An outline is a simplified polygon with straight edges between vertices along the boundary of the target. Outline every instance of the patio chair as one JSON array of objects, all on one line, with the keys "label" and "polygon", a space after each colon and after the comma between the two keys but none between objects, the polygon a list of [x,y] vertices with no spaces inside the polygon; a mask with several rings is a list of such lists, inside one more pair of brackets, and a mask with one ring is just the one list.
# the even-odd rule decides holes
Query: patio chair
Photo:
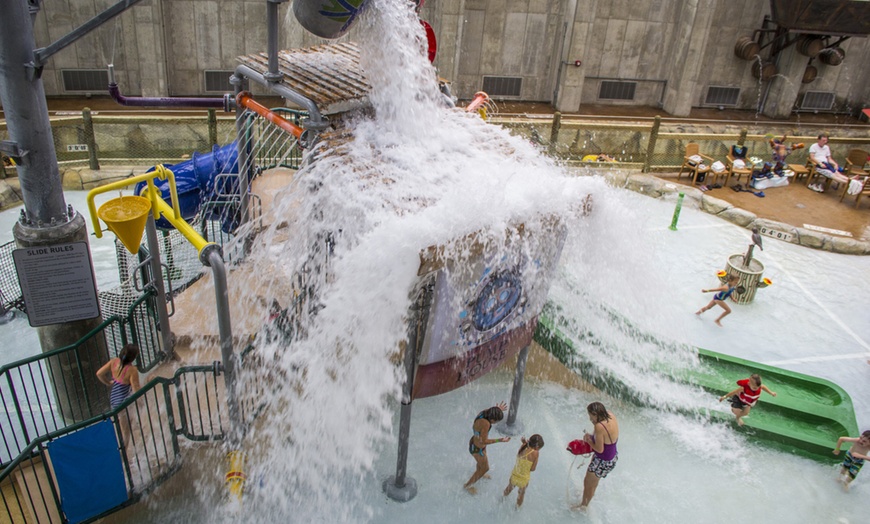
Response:
[{"label": "patio chair", "polygon": [[[714,158],[701,154],[697,143],[687,143],[684,159],[677,177],[679,180],[684,170],[692,175],[692,186],[696,185],[699,174],[706,174],[710,172],[712,163],[714,162]],[[702,159],[699,162],[698,158]]]},{"label": "patio chair", "polygon": [[853,179],[859,180],[861,184],[861,190],[856,196],[856,208],[862,195],[870,194],[870,184],[867,183],[868,175],[870,175],[866,169],[864,169],[870,155],[867,151],[859,149],[851,149],[847,157],[843,173],[850,180],[844,185],[840,199],[841,203],[847,194]]},{"label": "patio chair", "polygon": [[730,181],[731,177],[737,174],[737,181],[739,184],[740,179],[743,175],[747,175],[747,183],[751,177],[752,169],[747,167],[745,163],[743,168],[735,167],[734,164],[735,159],[730,152],[726,157],[726,164],[728,169],[726,176],[726,183]]},{"label": "patio chair", "polygon": [[[861,197],[870,195],[870,176],[864,176],[862,177],[854,177],[861,183],[860,191],[856,194],[855,207],[858,208]],[[841,203],[847,194],[849,185],[852,181],[850,179],[850,182],[846,184],[844,189],[841,195],[840,199]]]},{"label": "patio chair", "polygon": [[857,176],[867,176],[868,172],[865,167],[870,157],[870,153],[861,149],[852,149],[847,156],[843,174],[850,178]]}]

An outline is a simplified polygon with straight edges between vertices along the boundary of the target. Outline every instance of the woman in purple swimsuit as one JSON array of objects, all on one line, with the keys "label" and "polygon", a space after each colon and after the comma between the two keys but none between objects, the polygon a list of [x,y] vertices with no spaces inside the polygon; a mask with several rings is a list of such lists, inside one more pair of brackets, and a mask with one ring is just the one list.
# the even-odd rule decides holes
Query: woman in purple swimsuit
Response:
[{"label": "woman in purple swimsuit", "polygon": [[619,435],[619,427],[615,415],[607,410],[601,402],[593,402],[587,406],[587,412],[590,420],[593,424],[593,434],[584,434],[583,440],[591,445],[594,453],[584,480],[584,490],[579,509],[584,511],[595,494],[600,479],[606,477],[609,472],[613,470],[618,459],[617,442]]}]

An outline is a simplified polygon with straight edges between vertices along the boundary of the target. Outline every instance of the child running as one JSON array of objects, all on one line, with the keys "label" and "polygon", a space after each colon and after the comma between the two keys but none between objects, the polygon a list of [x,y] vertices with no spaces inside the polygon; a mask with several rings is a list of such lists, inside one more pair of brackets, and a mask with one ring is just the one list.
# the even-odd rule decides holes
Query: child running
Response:
[{"label": "child running", "polygon": [[725,310],[714,322],[721,327],[721,320],[731,312],[730,306],[726,302],[731,296],[736,289],[739,281],[739,276],[731,274],[728,278],[726,284],[720,287],[711,289],[702,289],[702,293],[713,292],[717,292],[709,304],[697,311],[695,315],[699,315],[717,305]]},{"label": "child running", "polygon": [[738,388],[720,397],[718,402],[722,402],[726,398],[731,397],[732,412],[735,414],[737,423],[740,427],[744,425],[743,417],[746,417],[761,395],[763,390],[775,397],[778,395],[762,384],[762,380],[759,374],[753,374],[747,379],[737,380]]},{"label": "child running", "polygon": [[842,444],[846,442],[853,443],[850,449],[846,451],[846,455],[842,464],[841,475],[841,481],[845,490],[849,489],[851,483],[856,477],[866,460],[870,459],[870,430],[866,430],[858,438],[848,437],[840,437],[833,452],[834,455],[839,455]]},{"label": "child running", "polygon": [[507,497],[515,487],[519,488],[516,506],[518,508],[522,507],[525,492],[530,480],[531,471],[535,471],[538,461],[539,451],[544,445],[543,438],[538,434],[533,434],[528,441],[522,437],[522,444],[518,452],[515,466],[510,476],[509,483],[505,489],[504,496]]}]

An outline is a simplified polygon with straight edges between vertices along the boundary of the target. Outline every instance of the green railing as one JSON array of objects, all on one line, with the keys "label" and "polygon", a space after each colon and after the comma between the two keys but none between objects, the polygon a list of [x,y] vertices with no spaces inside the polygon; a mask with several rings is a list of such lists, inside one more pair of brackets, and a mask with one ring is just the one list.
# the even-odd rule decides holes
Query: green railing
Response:
[{"label": "green railing", "polygon": [[225,390],[218,378],[221,369],[216,365],[179,368],[172,378],[157,377],[151,380],[116,408],[63,428],[36,437],[11,461],[6,464],[0,476],[0,494],[6,514],[5,520],[0,509],[0,520],[7,522],[65,522],[52,470],[48,465],[51,459],[47,446],[49,442],[108,419],[114,425],[128,496],[124,503],[90,519],[94,520],[137,502],[143,494],[175,473],[181,467],[179,436],[194,440],[222,440],[228,429]]},{"label": "green railing", "polygon": [[155,308],[156,292],[147,289],[129,308],[126,316],[113,315],[72,345],[36,355],[0,367],[0,399],[5,409],[0,421],[0,436],[3,442],[0,451],[0,463],[5,463],[20,452],[26,444],[35,438],[65,428],[71,423],[90,418],[108,409],[108,391],[96,378],[96,370],[119,352],[125,343],[138,343],[140,350],[136,368],[145,373],[166,358],[166,354],[161,347]]}]

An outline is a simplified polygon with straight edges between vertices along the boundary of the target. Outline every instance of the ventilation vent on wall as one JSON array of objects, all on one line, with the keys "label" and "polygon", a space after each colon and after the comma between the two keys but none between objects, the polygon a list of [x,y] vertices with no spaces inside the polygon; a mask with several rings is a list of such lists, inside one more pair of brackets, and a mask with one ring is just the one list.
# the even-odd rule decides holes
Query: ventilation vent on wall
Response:
[{"label": "ventilation vent on wall", "polygon": [[519,97],[521,93],[522,81],[522,77],[505,77],[483,76],[483,91],[492,97]]},{"label": "ventilation vent on wall", "polygon": [[713,106],[722,106],[733,107],[737,105],[739,98],[740,88],[733,87],[709,86],[708,89],[705,100],[704,105]]},{"label": "ventilation vent on wall", "polygon": [[204,71],[205,91],[210,92],[223,92],[233,91],[233,87],[230,83],[230,78],[234,71],[212,70]]},{"label": "ventilation vent on wall", "polygon": [[801,106],[801,109],[810,110],[821,110],[826,111],[832,109],[835,101],[835,92],[811,91],[807,91],[804,95]]},{"label": "ventilation vent on wall", "polygon": [[609,81],[602,81],[600,85],[598,99],[614,100],[634,100],[637,83],[635,82]]},{"label": "ventilation vent on wall", "polygon": [[77,70],[62,70],[62,78],[64,90],[68,92],[107,92],[109,83],[107,70],[93,70],[79,69]]}]

